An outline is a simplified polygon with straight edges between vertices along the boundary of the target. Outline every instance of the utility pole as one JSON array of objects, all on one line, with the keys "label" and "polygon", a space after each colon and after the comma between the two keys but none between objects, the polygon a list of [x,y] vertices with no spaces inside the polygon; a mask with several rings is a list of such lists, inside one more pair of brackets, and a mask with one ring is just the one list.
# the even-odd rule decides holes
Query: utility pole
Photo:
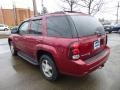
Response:
[{"label": "utility pole", "polygon": [[2,18],[2,23],[4,24],[5,23],[4,18],[4,14],[2,6],[1,7]]},{"label": "utility pole", "polygon": [[43,0],[42,0],[41,5],[43,10],[44,7]]},{"label": "utility pole", "polygon": [[42,10],[41,11],[42,16],[43,15],[47,13],[48,13],[47,9],[44,5],[44,1],[42,0],[41,3]]},{"label": "utility pole", "polygon": [[33,2],[33,6],[34,12],[34,16],[37,16],[38,15],[36,3],[36,0],[32,0]]},{"label": "utility pole", "polygon": [[17,21],[18,19],[17,15],[16,6],[15,2],[13,2],[13,13],[14,17],[15,25],[18,25]]},{"label": "utility pole", "polygon": [[41,5],[42,7],[41,14],[45,14],[44,11],[44,7],[43,0],[41,0]]},{"label": "utility pole", "polygon": [[31,16],[30,12],[30,8],[28,6],[28,15],[29,19]]},{"label": "utility pole", "polygon": [[117,15],[116,23],[118,23],[118,18],[119,20],[118,16],[119,18],[119,8],[120,6],[118,1],[117,9],[117,13],[116,17]]}]

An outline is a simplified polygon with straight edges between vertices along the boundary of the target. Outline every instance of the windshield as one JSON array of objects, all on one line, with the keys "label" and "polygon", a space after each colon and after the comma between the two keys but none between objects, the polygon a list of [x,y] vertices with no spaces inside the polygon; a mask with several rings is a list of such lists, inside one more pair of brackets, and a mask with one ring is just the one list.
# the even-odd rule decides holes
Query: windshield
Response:
[{"label": "windshield", "polygon": [[94,35],[96,31],[99,31],[99,33],[104,34],[105,32],[102,24],[94,18],[90,16],[71,16],[72,19],[74,23],[78,33],[79,38],[81,36],[83,36]]}]

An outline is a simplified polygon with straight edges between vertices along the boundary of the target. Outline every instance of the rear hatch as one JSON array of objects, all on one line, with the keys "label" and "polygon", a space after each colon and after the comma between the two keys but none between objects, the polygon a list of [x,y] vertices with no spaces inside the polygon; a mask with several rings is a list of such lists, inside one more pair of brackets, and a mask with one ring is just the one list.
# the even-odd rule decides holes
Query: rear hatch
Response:
[{"label": "rear hatch", "polygon": [[104,50],[106,43],[106,35],[103,27],[99,21],[98,21],[94,18],[90,16],[80,16],[76,15],[78,16],[71,16],[72,19],[75,26],[78,38],[80,45],[79,50],[80,48],[80,58],[83,60],[85,60],[96,55],[102,51]]}]

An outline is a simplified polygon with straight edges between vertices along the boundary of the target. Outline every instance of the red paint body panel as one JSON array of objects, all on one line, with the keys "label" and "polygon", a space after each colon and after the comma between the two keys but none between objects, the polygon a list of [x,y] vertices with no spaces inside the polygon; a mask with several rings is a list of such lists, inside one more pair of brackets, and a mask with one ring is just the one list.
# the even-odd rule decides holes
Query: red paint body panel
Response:
[{"label": "red paint body panel", "polygon": [[[46,17],[62,15],[65,15],[63,14],[48,14],[50,15],[43,16],[42,19],[42,30],[43,34],[42,36],[28,35],[27,34],[23,36],[22,36],[18,34],[13,34],[8,38],[11,39],[13,41],[16,48],[18,50],[22,51],[27,54],[34,59],[37,60],[37,52],[41,50],[44,51],[49,52],[53,57],[57,67],[58,67],[59,72],[65,74],[75,76],[82,76],[87,74],[95,70],[105,63],[107,60],[110,53],[110,50],[108,46],[107,48],[105,41],[106,43],[106,35],[99,36],[95,35],[83,37],[77,38],[64,38],[52,37],[48,37],[46,27]],[[74,42],[79,42],[80,46],[79,45],[80,55],[80,59],[78,60],[74,60],[70,59],[69,54],[69,45]],[[94,51],[93,45],[94,41],[98,40],[100,37],[101,47],[95,50]],[[70,14],[73,15],[80,15],[78,14]],[[82,15],[84,15],[83,13]]]},{"label": "red paint body panel", "polygon": [[63,68],[62,73],[69,75],[76,76],[83,76],[95,70],[103,65],[108,59],[108,57],[110,53],[108,52],[110,52],[108,47],[105,47],[107,48],[103,51],[106,52],[103,56],[96,57],[95,60],[96,58],[95,62],[89,63],[91,62],[87,63],[82,60],[72,61],[73,60],[69,61],[67,60],[63,62],[65,63],[64,64],[62,68],[62,70]]}]

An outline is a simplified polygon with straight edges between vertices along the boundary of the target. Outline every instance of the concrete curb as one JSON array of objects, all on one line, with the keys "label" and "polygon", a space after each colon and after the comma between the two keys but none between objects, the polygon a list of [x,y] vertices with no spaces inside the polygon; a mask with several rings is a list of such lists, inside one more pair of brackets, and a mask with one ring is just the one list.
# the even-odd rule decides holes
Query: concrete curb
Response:
[{"label": "concrete curb", "polygon": [[0,34],[0,39],[4,38],[8,38],[9,35],[5,35],[1,34],[3,35]]},{"label": "concrete curb", "polygon": [[7,31],[0,31],[0,39],[4,38],[8,38],[8,37],[11,33],[11,31],[9,30]]}]

